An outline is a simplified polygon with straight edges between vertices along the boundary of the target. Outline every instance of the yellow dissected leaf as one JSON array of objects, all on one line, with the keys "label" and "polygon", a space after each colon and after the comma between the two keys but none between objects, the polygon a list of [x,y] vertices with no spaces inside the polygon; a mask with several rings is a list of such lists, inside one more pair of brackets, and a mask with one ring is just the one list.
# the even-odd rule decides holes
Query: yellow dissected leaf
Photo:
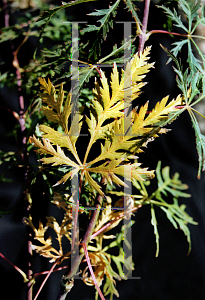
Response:
[{"label": "yellow dissected leaf", "polygon": [[126,186],[126,184],[120,178],[116,176],[116,174],[127,179],[127,180],[131,180],[135,179],[140,181],[144,180],[148,178],[153,178],[154,176],[154,172],[152,171],[147,171],[147,168],[143,168],[143,169],[139,167],[140,165],[139,163],[127,164],[125,164],[121,165],[123,159],[119,159],[117,160],[113,160],[107,163],[107,162],[99,166],[87,169],[91,172],[102,174],[110,183],[110,184],[115,183],[119,185]]},{"label": "yellow dissected leaf", "polygon": [[[42,106],[41,110],[46,116],[50,121],[57,123],[61,126],[64,132],[66,138],[63,139],[63,135],[45,125],[41,125],[40,128],[46,135],[46,138],[50,139],[52,143],[63,147],[62,145],[58,144],[59,140],[65,145],[77,160],[80,165],[81,163],[76,150],[75,145],[79,132],[73,135],[73,129],[71,135],[71,129],[72,128],[68,129],[68,120],[71,114],[71,94],[69,93],[64,101],[64,97],[63,84],[61,84],[57,96],[56,95],[56,90],[48,78],[48,84],[44,78],[39,78],[39,81],[44,92],[39,95],[47,106]],[[77,130],[80,131],[82,124],[81,119],[82,121],[82,116],[78,114],[79,121],[79,125]]]},{"label": "yellow dissected leaf", "polygon": [[[30,226],[31,226],[34,231],[35,235],[34,239],[41,243],[41,246],[32,244],[32,249],[34,250],[41,255],[47,258],[50,258],[50,262],[54,262],[58,259],[63,260],[68,258],[69,256],[63,254],[62,243],[62,237],[64,236],[68,238],[71,242],[70,234],[71,224],[71,220],[68,219],[68,214],[65,214],[65,216],[61,224],[61,226],[59,225],[54,217],[47,217],[47,222],[46,226],[42,226],[44,225],[40,222],[39,223],[39,227],[37,230],[34,226],[32,222],[29,218],[24,218],[25,223]],[[59,246],[59,250],[57,250],[53,247],[52,246],[52,241],[51,237],[45,239],[45,234],[48,228],[52,228],[55,232],[56,233]]]},{"label": "yellow dissected leaf", "polygon": [[[134,100],[138,95],[141,88],[145,84],[141,81],[149,70],[154,65],[147,63],[148,55],[150,51],[150,47],[149,46],[139,58],[137,53],[127,65],[125,72],[122,72],[121,79],[119,83],[119,76],[116,64],[114,66],[113,71],[111,75],[111,84],[112,96],[110,96],[109,85],[104,73],[101,70],[101,80],[102,88],[96,82],[96,86],[93,92],[94,93],[93,108],[95,111],[96,115],[95,117],[91,111],[90,117],[86,121],[88,125],[91,134],[91,138],[86,152],[84,160],[85,165],[90,149],[96,140],[102,138],[102,134],[106,133],[107,128],[102,128],[105,126],[104,122],[111,119],[116,118],[122,117],[124,115],[123,110],[125,107],[124,98],[125,88],[126,86],[126,90],[130,89],[131,97],[130,101]],[[130,83],[130,87],[127,81],[124,80],[125,77],[129,79]],[[129,76],[125,76],[129,72]]]},{"label": "yellow dissected leaf", "polygon": [[[118,210],[120,211],[113,211],[112,208],[113,208],[112,203],[112,199],[108,196],[106,197],[106,201],[104,204],[104,209],[102,209],[102,211],[98,220],[98,222],[95,227],[94,232],[96,232],[102,228],[105,224],[113,220],[123,212],[124,211]],[[122,219],[119,219],[119,220],[115,222],[107,228],[100,234],[96,237],[97,239],[106,232],[110,230],[114,227],[118,225]]]},{"label": "yellow dissected leaf", "polygon": [[52,246],[52,241],[51,237],[45,239],[45,232],[47,231],[48,227],[48,225],[45,226],[45,228],[41,222],[39,222],[39,227],[40,228],[36,229],[33,224],[29,218],[24,218],[25,223],[30,226],[31,226],[34,231],[35,235],[34,239],[39,241],[42,245],[38,246],[33,244],[32,247],[33,251],[34,250],[41,255],[47,258],[50,258],[50,262],[53,262],[62,257],[62,254],[53,247]]},{"label": "yellow dissected leaf", "polygon": [[43,139],[42,138],[43,142],[42,144],[41,141],[34,136],[29,138],[30,142],[34,144],[34,146],[38,147],[40,149],[36,150],[38,153],[51,155],[51,157],[45,157],[41,159],[42,162],[46,164],[52,164],[53,166],[60,165],[66,165],[71,166],[75,168],[79,169],[79,165],[77,164],[65,155],[64,151],[61,149],[59,145],[55,146],[57,147],[57,150],[55,150],[48,139]]},{"label": "yellow dissected leaf", "polygon": [[101,188],[97,183],[91,176],[88,171],[87,169],[84,173],[85,179],[85,184],[87,183],[89,184],[93,191],[97,191],[99,194],[103,196],[104,194],[101,189]]},{"label": "yellow dissected leaf", "polygon": [[167,116],[169,113],[174,112],[178,110],[176,107],[176,106],[181,104],[182,100],[182,99],[181,95],[178,95],[177,98],[171,101],[167,104],[167,103],[169,96],[164,97],[161,101],[162,102],[158,102],[155,107],[148,116],[145,120],[145,126],[150,125],[152,125],[159,122],[162,118]]},{"label": "yellow dissected leaf", "polygon": [[71,236],[70,238],[71,232],[70,234],[71,226],[71,219],[67,219],[69,215],[65,214],[65,217],[62,222],[60,226],[54,217],[47,217],[47,226],[54,229],[55,232],[57,236],[57,238],[59,245],[59,251],[63,256],[62,241],[63,236],[67,237],[69,240],[70,242],[71,240]]},{"label": "yellow dissected leaf", "polygon": [[81,162],[78,156],[77,151],[75,146],[76,138],[75,136],[72,136],[68,134],[66,135],[59,132],[45,125],[40,125],[39,128],[44,134],[44,138],[49,140],[52,144],[67,148],[74,156],[79,164],[81,164]]},{"label": "yellow dissected leaf", "polygon": [[56,92],[55,88],[52,84],[48,78],[48,84],[45,79],[46,78],[39,78],[39,81],[44,91],[40,95],[44,103],[48,105],[47,107],[42,107],[42,109],[41,109],[50,121],[57,123],[62,127],[65,133],[68,133],[68,119],[70,115],[71,111],[71,94],[69,93],[66,98],[65,102],[63,107],[64,97],[63,85],[62,83],[59,89],[57,99],[56,98]]},{"label": "yellow dissected leaf", "polygon": [[73,176],[79,172],[79,168],[75,168],[73,169],[64,175],[60,181],[58,181],[56,185],[58,185],[62,183],[65,183],[68,179],[73,178]]},{"label": "yellow dissected leaf", "polygon": [[[110,133],[111,138],[104,141],[106,142],[101,147],[101,154],[96,158],[92,161],[88,163],[89,166],[99,161],[106,159],[110,159],[110,160],[128,157],[129,151],[134,152],[136,151],[141,152],[138,148],[138,142],[141,142],[141,138],[144,136],[148,136],[146,141],[141,146],[146,146],[149,141],[153,140],[158,135],[155,133],[166,133],[168,130],[164,128],[156,127],[156,131],[154,133],[155,127],[153,126],[168,117],[169,113],[175,112],[177,110],[176,106],[181,104],[181,96],[179,95],[176,100],[173,100],[167,104],[168,97],[164,97],[161,102],[157,103],[155,107],[150,114],[147,113],[148,109],[148,102],[143,106],[140,109],[138,113],[134,110],[132,112],[132,125],[131,129],[132,131],[132,135],[124,135],[124,118],[121,118],[112,123],[113,127],[108,129]],[[153,131],[151,138],[147,135]]]},{"label": "yellow dissected leaf", "polygon": [[[44,133],[43,143],[34,137],[30,137],[30,141],[38,148],[37,152],[51,156],[42,158],[43,163],[55,165],[66,165],[73,168],[61,178],[58,184],[66,181],[82,170],[82,175],[85,176],[85,184],[88,183],[92,189],[101,195],[103,195],[100,185],[91,177],[90,173],[98,173],[105,177],[110,184],[114,183],[118,185],[126,186],[122,178],[130,180],[143,180],[154,177],[153,171],[149,171],[145,168],[140,168],[138,163],[130,163],[130,160],[137,158],[133,154],[143,151],[139,148],[145,146],[160,133],[168,132],[166,129],[160,128],[161,122],[168,119],[169,113],[175,112],[182,101],[181,96],[167,104],[168,97],[163,98],[155,107],[151,112],[148,112],[148,102],[140,108],[139,112],[133,110],[129,117],[132,135],[125,134],[124,114],[123,110],[127,105],[126,101],[130,102],[138,96],[144,84],[142,80],[153,65],[147,62],[149,58],[150,47],[147,47],[143,53],[137,54],[127,63],[125,71],[122,70],[121,79],[115,63],[111,76],[110,86],[104,73],[101,70],[101,87],[96,81],[95,88],[93,91],[94,97],[89,117],[86,116],[86,120],[90,134],[90,140],[82,164],[78,156],[75,144],[78,137],[71,136],[71,129],[68,131],[68,119],[71,113],[71,98],[68,94],[64,104],[64,94],[62,84],[59,90],[57,100],[55,94],[55,88],[48,79],[48,83],[43,79],[39,80],[45,92],[41,96],[47,106],[44,110],[45,114],[52,120],[59,123],[63,127],[65,134],[60,133],[49,127],[44,125],[40,126],[40,130]],[[92,146],[98,139],[104,139],[104,143],[101,146],[101,152],[99,156],[87,163],[87,159]],[[68,149],[76,159],[77,163],[70,158],[66,156],[62,148]],[[82,125],[79,118],[80,126]]]},{"label": "yellow dissected leaf", "polygon": [[[100,254],[93,252],[88,252],[88,253],[94,273],[98,286],[101,286],[105,274],[107,275],[108,272],[107,271],[106,264],[103,259],[103,258]],[[82,277],[85,284],[90,285],[94,285],[94,283],[93,279],[91,275],[89,277],[87,272],[88,267],[86,267],[83,272]]]}]

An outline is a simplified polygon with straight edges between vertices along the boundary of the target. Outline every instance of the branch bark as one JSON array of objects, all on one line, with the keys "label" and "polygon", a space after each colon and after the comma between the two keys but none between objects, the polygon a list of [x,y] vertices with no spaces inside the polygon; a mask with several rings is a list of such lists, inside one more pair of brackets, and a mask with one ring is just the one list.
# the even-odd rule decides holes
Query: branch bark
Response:
[{"label": "branch bark", "polygon": [[149,14],[150,0],[145,0],[144,13],[142,25],[142,32],[139,36],[139,41],[138,54],[140,55],[141,52],[143,52],[144,46],[147,39],[146,31],[147,31],[148,18]]},{"label": "branch bark", "polygon": [[[60,285],[59,293],[57,299],[58,300],[64,300],[71,289],[71,283],[72,283],[77,272],[80,264],[84,256],[84,252],[82,244],[86,245],[87,246],[90,240],[96,224],[100,211],[101,206],[102,204],[103,196],[99,195],[96,197],[94,209],[87,229],[85,234],[81,242],[81,246],[79,250],[79,254],[76,256],[75,260],[69,268],[62,278]],[[101,183],[104,187],[105,189],[105,180],[106,179],[102,178]]]}]

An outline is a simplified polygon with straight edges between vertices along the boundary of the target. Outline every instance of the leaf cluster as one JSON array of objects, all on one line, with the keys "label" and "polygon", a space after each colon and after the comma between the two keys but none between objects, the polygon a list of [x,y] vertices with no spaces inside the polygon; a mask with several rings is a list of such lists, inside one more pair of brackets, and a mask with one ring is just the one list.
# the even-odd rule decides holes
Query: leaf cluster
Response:
[{"label": "leaf cluster", "polygon": [[[108,8],[98,9],[88,15],[98,23],[85,25],[79,33],[79,47],[80,59],[75,63],[82,64],[77,72],[77,87],[81,96],[75,94],[76,86],[70,91],[70,81],[73,75],[71,67],[72,59],[71,43],[72,33],[70,24],[61,21],[68,21],[64,9],[94,0],[75,0],[52,8],[43,12],[39,19],[28,14],[27,18],[12,26],[3,28],[0,40],[3,46],[8,40],[15,45],[20,35],[24,42],[17,48],[16,57],[28,39],[36,36],[38,40],[34,58],[26,65],[16,64],[13,69],[0,74],[0,85],[11,87],[17,84],[16,70],[21,74],[21,90],[33,99],[23,116],[28,135],[37,133],[29,138],[29,145],[25,145],[29,153],[35,146],[40,170],[34,170],[36,166],[29,165],[30,187],[37,182],[36,178],[39,172],[47,185],[52,203],[65,211],[64,216],[60,224],[53,216],[48,217],[45,226],[40,220],[38,229],[33,225],[31,215],[23,221],[34,230],[33,250],[53,262],[53,267],[70,258],[73,244],[78,233],[75,227],[81,214],[92,230],[85,232],[89,238],[83,245],[87,248],[95,279],[84,265],[83,247],[80,241],[79,265],[83,272],[83,280],[88,285],[103,285],[104,295],[119,296],[115,280],[125,279],[123,263],[130,272],[134,267],[131,257],[124,257],[122,242],[131,247],[126,237],[126,230],[132,226],[131,218],[134,212],[144,205],[150,205],[151,219],[156,240],[156,257],[159,253],[159,240],[157,207],[164,212],[175,229],[181,229],[185,235],[189,244],[189,252],[191,244],[189,224],[197,224],[185,211],[185,205],[180,205],[179,198],[187,198],[191,196],[185,192],[188,187],[180,181],[178,173],[171,177],[169,167],[161,168],[160,162],[156,169],[156,178],[158,185],[154,192],[149,193],[147,188],[151,180],[155,175],[155,171],[141,166],[140,157],[148,144],[160,135],[169,131],[166,126],[176,119],[186,109],[189,113],[195,130],[197,150],[199,155],[199,165],[198,178],[205,167],[205,137],[201,132],[194,113],[198,112],[192,107],[204,98],[205,92],[204,70],[205,58],[196,42],[195,31],[198,25],[205,25],[204,8],[199,1],[190,0],[168,1],[160,1],[161,7],[169,18],[169,29],[174,25],[183,31],[180,41],[174,42],[171,50],[163,48],[176,65],[174,69],[177,75],[176,81],[182,94],[171,100],[166,96],[150,111],[148,102],[141,106],[133,109],[132,105],[139,97],[145,84],[144,80],[148,72],[153,68],[154,64],[149,62],[151,48],[147,47],[141,54],[135,53],[135,45],[131,45],[142,32],[142,28],[134,1],[128,0],[115,0]],[[102,58],[100,50],[114,24],[115,17],[122,2],[127,11],[131,13],[136,23],[136,35],[128,40],[121,41],[120,45],[112,45],[113,49]],[[13,162],[17,165],[27,167],[25,161],[18,162],[18,153],[6,153],[0,152],[1,163]],[[188,50],[187,68],[184,72],[179,55],[185,45]],[[131,222],[121,227],[121,232],[114,237],[112,230],[117,228],[123,218]],[[103,64],[113,66],[110,77],[98,67]],[[127,48],[131,50],[132,58],[127,62],[122,52]],[[54,186],[50,183],[48,173],[60,178]],[[54,192],[64,189],[69,194],[63,197]],[[47,237],[52,229],[55,234],[58,246],[51,237]],[[186,21],[180,16],[176,8],[177,1]],[[69,292],[75,274],[68,278]],[[96,76],[93,90],[90,89],[91,79]],[[38,52],[41,42],[44,48],[39,58]],[[83,138],[86,130],[87,144],[84,145]],[[19,120],[20,113],[14,112],[14,116]],[[78,183],[74,190],[74,181],[77,177]],[[92,225],[92,218],[95,213],[97,217]],[[125,64],[120,72],[118,64]],[[64,240],[69,243],[69,247],[64,247]],[[0,182],[7,181],[2,174]],[[73,201],[77,194],[80,201]],[[193,45],[198,55],[193,51]],[[41,125],[34,129],[37,123]]]},{"label": "leaf cluster", "polygon": [[[151,222],[154,227],[157,245],[157,256],[159,249],[159,238],[154,206],[158,206],[164,211],[174,227],[182,229],[190,242],[189,230],[186,224],[190,223],[195,224],[192,219],[184,211],[185,207],[178,205],[177,198],[188,196],[182,190],[188,187],[180,183],[177,174],[171,179],[167,168],[162,171],[162,178],[160,174],[160,165],[157,169],[158,190],[149,197],[144,190],[146,180],[154,177],[154,171],[149,171],[141,166],[137,159],[136,154],[141,153],[149,141],[154,139],[160,134],[168,132],[163,126],[172,121],[174,116],[178,111],[178,106],[183,102],[180,95],[168,103],[168,96],[159,101],[152,111],[148,111],[148,103],[138,109],[129,110],[130,103],[138,97],[144,84],[143,79],[154,65],[148,62],[150,51],[149,46],[139,57],[137,53],[128,63],[124,71],[120,75],[115,64],[109,82],[104,73],[100,69],[101,79],[101,85],[96,81],[90,108],[89,115],[84,115],[83,111],[74,110],[75,105],[71,92],[64,96],[63,83],[57,89],[48,79],[48,83],[43,77],[39,79],[42,91],[39,95],[44,105],[41,110],[51,123],[58,123],[62,129],[58,131],[46,125],[40,125],[39,128],[42,133],[42,141],[34,136],[30,138],[30,142],[37,148],[37,152],[43,155],[42,162],[54,166],[66,166],[67,171],[58,184],[64,183],[79,175],[81,185],[89,188],[95,196],[100,195],[105,198],[102,205],[106,208],[101,211],[91,239],[95,239],[96,246],[88,245],[88,252],[89,258],[94,267],[94,273],[99,287],[106,275],[106,281],[104,287],[105,294],[118,295],[115,285],[114,277],[118,279],[122,276],[123,251],[119,246],[119,256],[111,256],[106,250],[118,245],[118,239],[103,249],[103,239],[114,238],[105,234],[118,225],[122,218],[130,217],[133,211],[145,204],[151,204]],[[104,191],[94,175],[98,175],[105,180],[106,185],[111,187],[110,193],[118,194],[115,185],[127,187],[125,180],[129,181],[142,193],[141,200],[135,200],[136,195],[129,195],[129,212],[125,211],[124,205],[121,198],[115,205],[121,207],[123,211],[112,211],[112,199],[106,195],[106,186]],[[80,132],[83,123],[87,124],[89,139],[83,162],[79,159],[77,141],[81,139]],[[100,144],[100,154],[93,158],[89,159],[89,154],[94,144]],[[49,218],[47,226],[51,227],[58,233],[62,234],[62,226],[57,225],[54,219],[51,223]],[[87,274],[87,267],[83,273],[85,283],[93,286],[94,280]],[[168,191],[174,198],[173,204],[169,204],[163,200],[163,195],[166,196]],[[119,275],[110,267],[111,260],[115,263],[118,269]],[[126,127],[125,111],[127,110],[130,123]],[[119,192],[125,197],[125,192]],[[36,251],[41,250],[35,246]],[[129,94],[125,97],[127,90]]]}]

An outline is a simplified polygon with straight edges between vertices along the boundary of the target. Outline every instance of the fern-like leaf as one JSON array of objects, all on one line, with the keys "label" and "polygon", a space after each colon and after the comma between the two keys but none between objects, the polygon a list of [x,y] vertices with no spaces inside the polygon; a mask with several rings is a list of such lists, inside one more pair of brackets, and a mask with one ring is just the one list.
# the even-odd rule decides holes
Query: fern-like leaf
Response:
[{"label": "fern-like leaf", "polygon": [[116,11],[117,7],[119,6],[120,0],[117,0],[114,4],[107,9],[96,10],[96,11],[89,14],[89,15],[94,16],[103,16],[102,18],[97,21],[101,23],[101,25],[99,26],[93,25],[89,25],[81,31],[83,33],[95,31],[96,31],[96,38],[90,50],[89,56],[90,58],[93,54],[95,59],[97,58],[97,54],[95,53],[101,53],[101,45],[100,47],[101,37],[99,33],[100,33],[102,29],[102,36],[105,41],[109,30],[109,28],[113,28],[113,21],[112,17],[115,17],[117,12]]}]

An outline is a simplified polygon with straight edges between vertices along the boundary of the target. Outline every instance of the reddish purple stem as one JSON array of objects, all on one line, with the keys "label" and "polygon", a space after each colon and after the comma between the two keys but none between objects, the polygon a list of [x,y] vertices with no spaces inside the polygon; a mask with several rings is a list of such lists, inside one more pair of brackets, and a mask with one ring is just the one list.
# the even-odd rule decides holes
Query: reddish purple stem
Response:
[{"label": "reddish purple stem", "polygon": [[146,35],[147,27],[149,12],[150,0],[145,0],[144,14],[143,18],[142,27],[142,32],[139,37],[139,41],[138,54],[140,55],[141,52],[143,52],[144,46],[145,43],[147,38]]}]

